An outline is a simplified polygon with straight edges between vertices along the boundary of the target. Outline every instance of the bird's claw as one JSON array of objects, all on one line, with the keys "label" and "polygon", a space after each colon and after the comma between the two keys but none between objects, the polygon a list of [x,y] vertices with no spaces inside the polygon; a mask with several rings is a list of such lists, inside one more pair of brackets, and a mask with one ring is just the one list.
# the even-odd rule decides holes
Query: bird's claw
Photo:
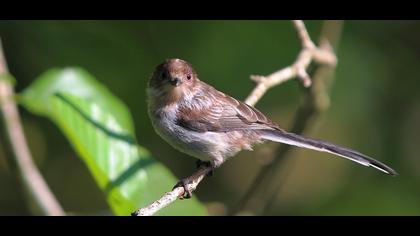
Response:
[{"label": "bird's claw", "polygon": [[188,199],[192,197],[192,193],[189,189],[187,185],[188,183],[186,179],[182,179],[172,188],[174,189],[179,187],[183,187],[184,191],[184,193],[179,197],[181,200]]},{"label": "bird's claw", "polygon": [[[188,188],[188,184],[189,180],[186,178],[182,179],[172,188],[174,189],[179,187],[183,187],[184,191],[184,193],[179,197],[181,200],[186,199],[188,199],[192,197],[192,191]],[[196,160],[196,165],[197,169],[203,166],[208,167],[212,167],[212,166],[211,162],[207,161]],[[207,172],[207,176],[213,176],[213,167],[212,169],[208,174]]]}]

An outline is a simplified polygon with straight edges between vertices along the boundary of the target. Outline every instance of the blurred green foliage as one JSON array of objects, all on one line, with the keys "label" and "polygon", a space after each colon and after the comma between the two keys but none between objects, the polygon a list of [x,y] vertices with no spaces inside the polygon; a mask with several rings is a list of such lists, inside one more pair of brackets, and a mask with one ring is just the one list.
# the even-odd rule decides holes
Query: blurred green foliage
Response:
[{"label": "blurred green foliage", "polygon": [[[162,193],[168,191],[176,180],[164,166],[156,162],[144,148],[137,146],[133,126],[131,115],[125,105],[91,75],[87,72],[80,68],[65,68],[63,69],[51,69],[44,73],[30,86],[24,90],[20,97],[21,104],[34,113],[48,117],[58,125],[88,167],[107,200],[109,205],[115,214],[126,216],[138,208],[146,206],[160,197]],[[158,213],[162,215],[205,215],[205,209],[194,199],[188,203],[178,201]]]},{"label": "blurred green foliage", "polygon": [[[392,178],[374,170],[322,153],[296,149],[288,155],[279,173],[286,173],[280,178],[272,179],[282,185],[271,209],[266,214],[281,215],[418,215],[420,211],[420,164],[418,143],[420,130],[420,74],[418,67],[420,60],[420,21],[346,21],[338,50],[338,64],[336,78],[331,90],[331,105],[329,110],[320,115],[305,135],[331,141],[356,149],[388,164],[399,172],[399,177]],[[288,21],[0,21],[0,33],[10,70],[17,79],[17,91],[21,91],[43,72],[52,67],[80,66],[94,75],[127,105],[132,114],[139,144],[149,150],[155,158],[165,164],[179,177],[189,175],[194,169],[194,159],[177,152],[156,135],[147,116],[145,91],[147,80],[155,65],[169,57],[176,57],[190,61],[204,81],[237,98],[245,98],[253,86],[249,79],[250,74],[268,74],[292,63],[300,48],[294,29]],[[21,108],[26,133],[36,162],[58,199],[66,210],[75,214],[107,214],[109,210],[104,197],[87,169],[72,149],[60,131],[47,119],[35,116]],[[216,170],[214,177],[205,180],[194,194],[203,202],[207,203],[211,212],[222,214],[236,203],[262,163],[261,158],[271,144],[258,146],[255,152],[243,152]],[[269,91],[256,106],[287,130],[299,103],[301,91],[298,83],[291,81]],[[4,136],[0,136],[0,215],[29,214],[21,188],[13,173]],[[311,37],[317,39],[322,21],[305,21]]]}]

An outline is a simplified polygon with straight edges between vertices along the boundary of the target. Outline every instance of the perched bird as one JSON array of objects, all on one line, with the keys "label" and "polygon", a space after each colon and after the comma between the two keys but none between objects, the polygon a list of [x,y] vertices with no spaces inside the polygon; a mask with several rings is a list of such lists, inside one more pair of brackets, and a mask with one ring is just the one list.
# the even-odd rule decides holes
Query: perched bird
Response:
[{"label": "perched bird", "polygon": [[[229,158],[242,150],[252,150],[252,145],[268,140],[329,153],[349,159],[365,166],[370,166],[391,175],[397,175],[395,171],[386,165],[361,153],[323,141],[306,138],[283,130],[276,124],[255,108],[225,94],[217,90],[199,79],[191,64],[181,59],[168,59],[156,67],[149,81],[148,90],[148,111],[154,129],[162,138],[176,149],[211,165],[212,168],[217,168]],[[184,186],[186,197],[192,196],[185,186],[186,183],[181,180],[179,185]]]}]

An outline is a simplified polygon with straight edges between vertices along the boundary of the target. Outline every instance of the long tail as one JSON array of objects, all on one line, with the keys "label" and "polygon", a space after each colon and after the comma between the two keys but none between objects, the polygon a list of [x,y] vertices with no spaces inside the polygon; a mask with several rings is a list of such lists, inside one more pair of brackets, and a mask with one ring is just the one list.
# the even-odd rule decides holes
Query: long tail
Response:
[{"label": "long tail", "polygon": [[319,140],[315,140],[303,137],[295,134],[280,130],[261,130],[261,134],[264,139],[296,146],[323,152],[327,152],[335,155],[343,157],[358,163],[365,166],[370,166],[393,176],[397,175],[396,171],[384,164],[372,158],[358,152],[323,141]]}]

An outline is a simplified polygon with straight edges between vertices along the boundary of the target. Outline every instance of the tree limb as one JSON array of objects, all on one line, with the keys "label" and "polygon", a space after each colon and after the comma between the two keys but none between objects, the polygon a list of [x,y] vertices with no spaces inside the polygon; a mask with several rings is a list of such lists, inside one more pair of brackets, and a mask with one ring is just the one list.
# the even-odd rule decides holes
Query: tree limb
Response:
[{"label": "tree limb", "polygon": [[[319,64],[326,65],[333,67],[336,65],[336,57],[330,47],[316,47],[310,38],[302,20],[292,20],[293,24],[297,32],[302,48],[295,61],[292,65],[275,72],[267,76],[252,75],[250,79],[256,82],[256,87],[251,91],[250,95],[246,98],[245,103],[254,106],[269,89],[294,78],[298,78],[302,82],[305,87],[311,86],[312,82],[306,70],[310,63],[313,61]],[[182,187],[178,187],[169,192],[165,193],[161,198],[150,205],[133,212],[132,215],[137,216],[147,216],[155,214],[155,213],[184,195],[184,190]],[[211,170],[209,167],[203,167],[189,177],[190,182],[187,186],[189,190],[194,191],[198,185]]]},{"label": "tree limb", "polygon": [[[0,78],[0,108],[4,118],[4,124],[14,155],[22,182],[28,191],[30,196],[37,204],[44,215],[54,215],[59,216],[66,215],[46,183],[42,176],[39,172],[34,163],[25,138],[17,106],[14,100],[14,91],[10,81],[4,78]],[[7,77],[9,74],[0,39],[0,77]]]}]

